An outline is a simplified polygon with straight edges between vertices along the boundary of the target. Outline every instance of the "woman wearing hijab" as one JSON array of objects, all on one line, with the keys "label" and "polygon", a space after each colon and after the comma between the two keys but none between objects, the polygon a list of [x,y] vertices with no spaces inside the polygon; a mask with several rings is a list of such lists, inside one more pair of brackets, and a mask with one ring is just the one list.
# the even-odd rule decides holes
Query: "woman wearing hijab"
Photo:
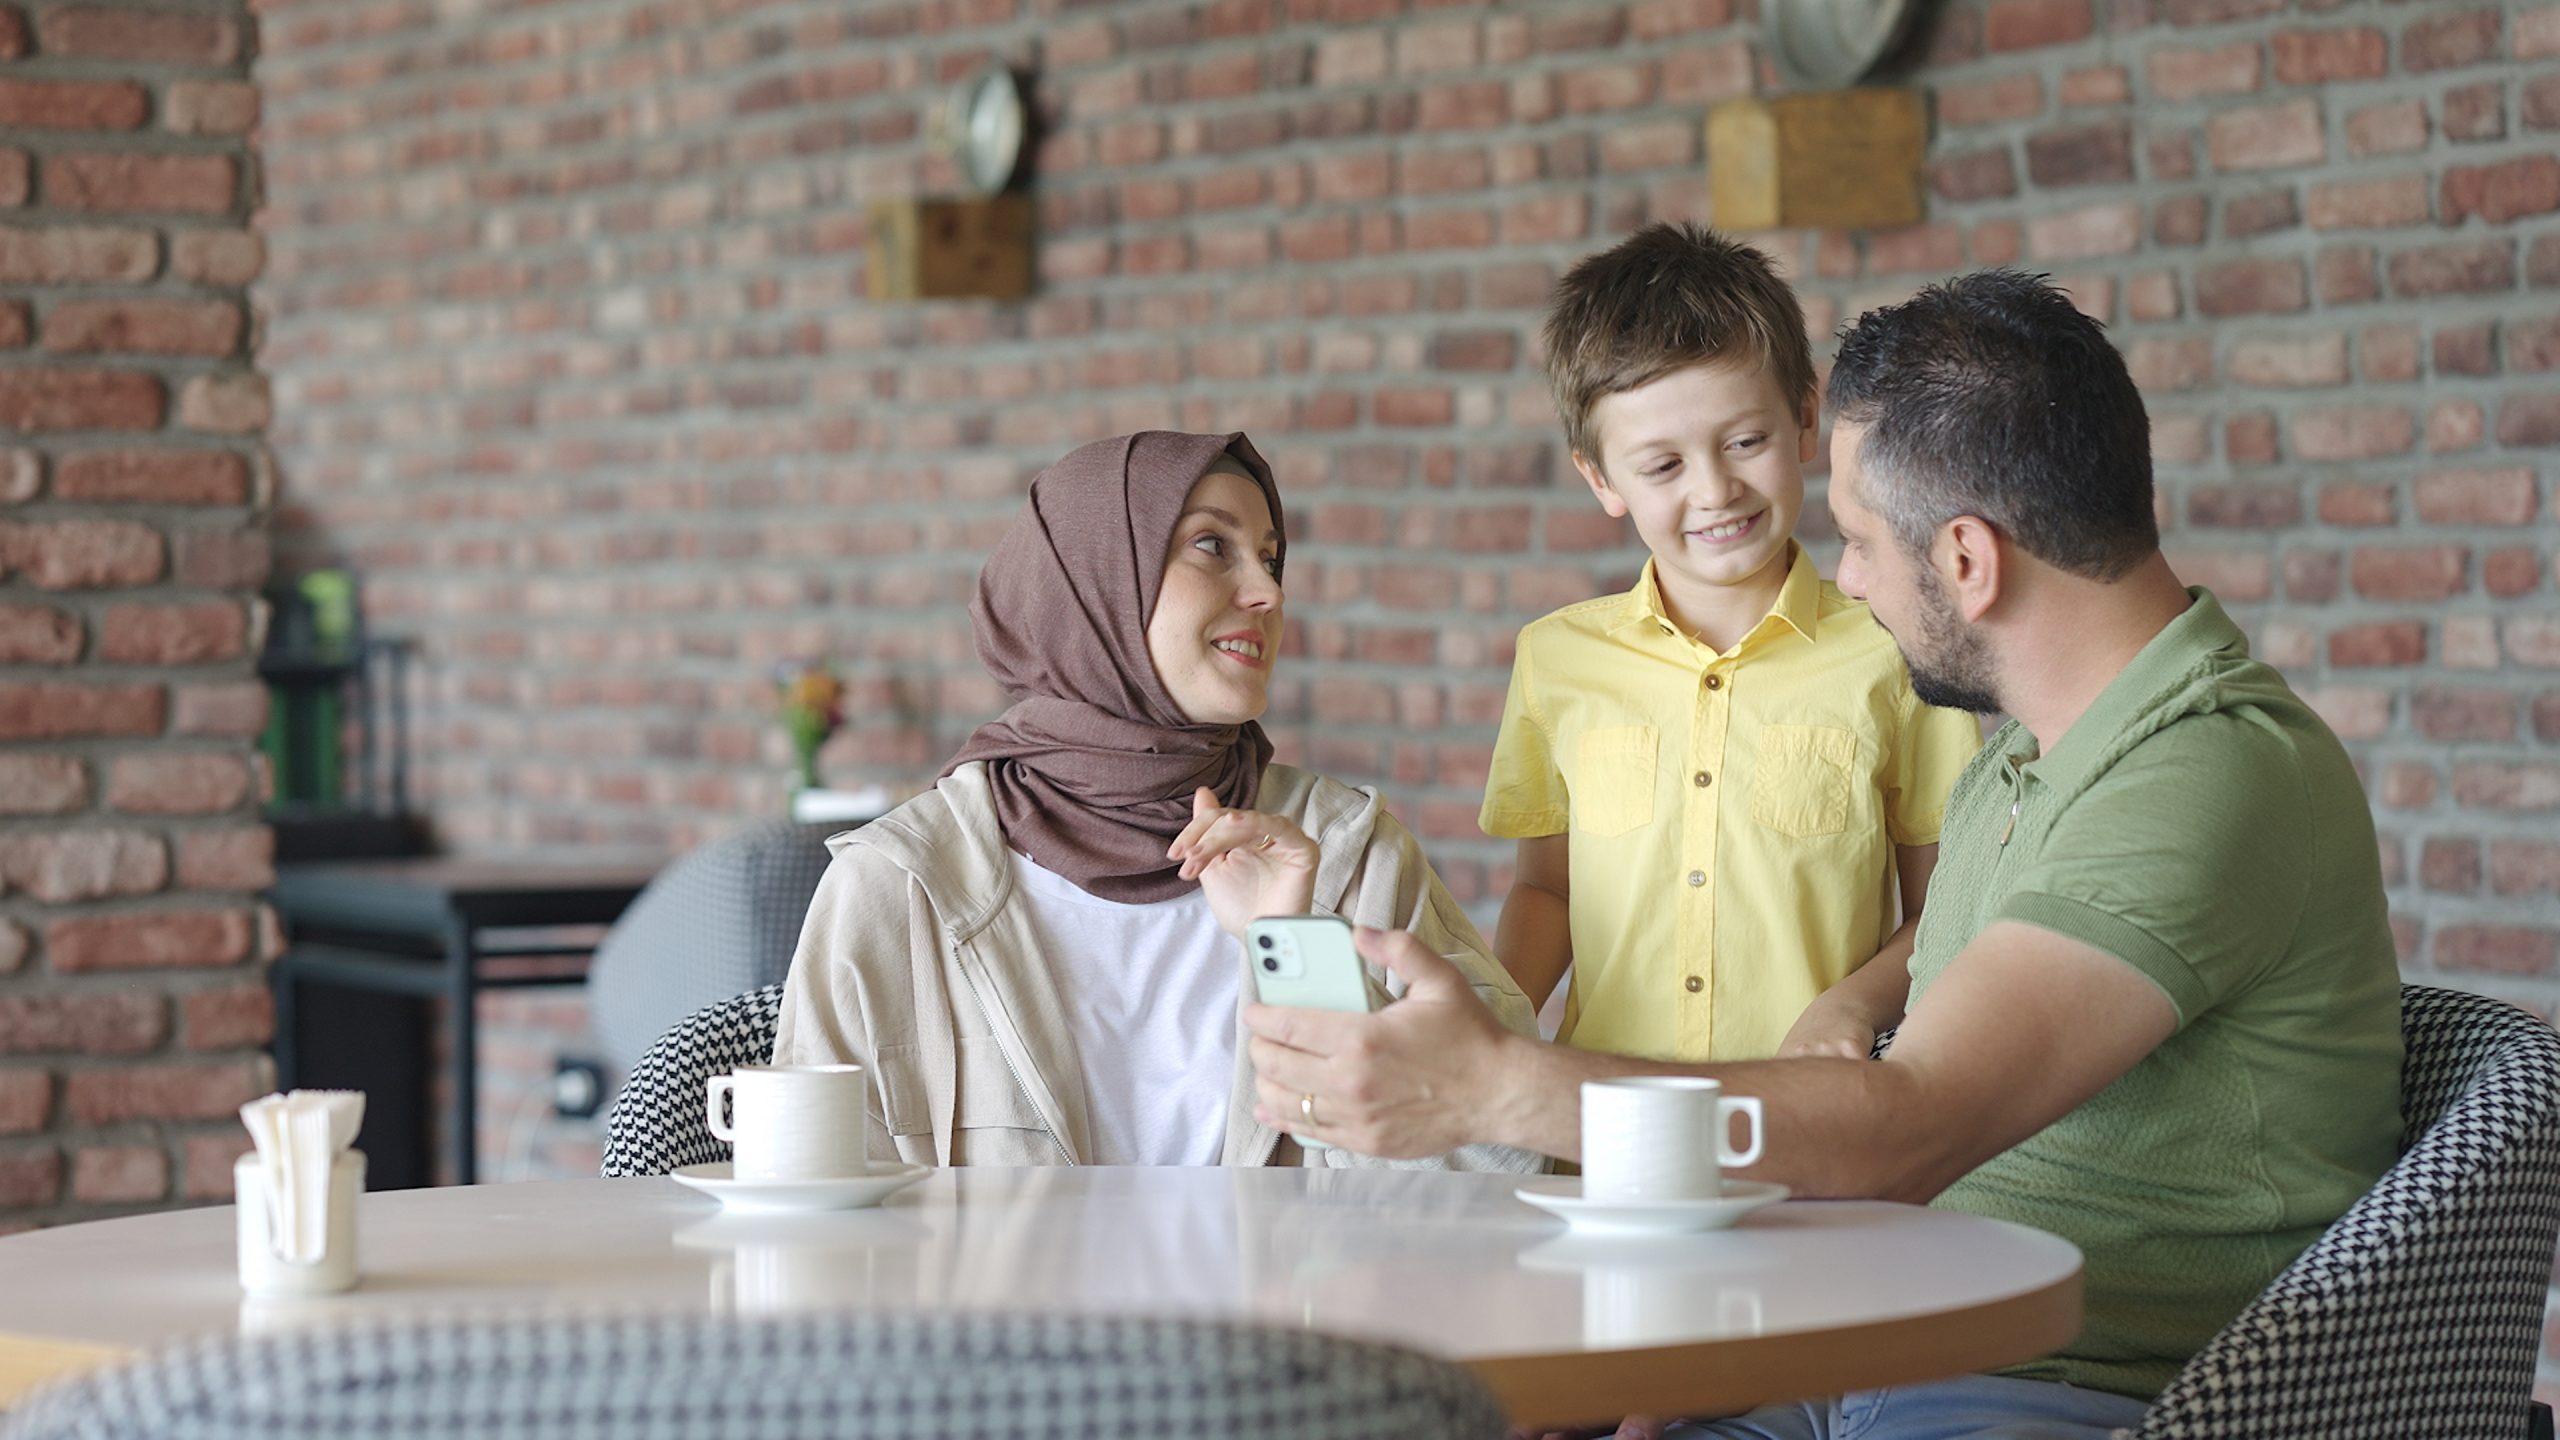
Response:
[{"label": "woman wearing hijab", "polygon": [[[775,1063],[863,1062],[872,1069],[872,1156],[933,1164],[1373,1164],[1344,1152],[1300,1147],[1254,1119],[1254,1088],[1237,1016],[1249,990],[1240,939],[1249,920],[1272,914],[1332,913],[1356,924],[1407,929],[1460,966],[1507,1026],[1528,1034],[1532,1010],[1376,794],[1276,763],[1260,725],[1282,632],[1284,531],[1270,469],[1245,437],[1146,432],[1080,448],[1034,478],[1028,504],[985,565],[971,610],[979,655],[1013,703],[968,740],[934,788],[860,830],[836,837],[786,983]],[[1477,1146],[1427,1164],[1524,1171],[1542,1163],[1520,1152]]]}]

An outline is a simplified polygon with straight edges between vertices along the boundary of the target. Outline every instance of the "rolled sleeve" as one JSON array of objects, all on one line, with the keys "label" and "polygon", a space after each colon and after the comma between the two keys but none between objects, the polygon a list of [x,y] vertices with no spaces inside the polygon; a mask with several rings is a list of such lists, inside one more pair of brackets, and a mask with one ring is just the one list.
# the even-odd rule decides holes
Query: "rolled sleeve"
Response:
[{"label": "rolled sleeve", "polygon": [[2119,958],[2153,980],[2176,1006],[2182,1028],[2249,984],[2288,948],[2307,900],[2306,858],[2315,851],[2308,800],[2297,768],[2276,743],[2252,744],[2247,733],[2210,737],[2208,731],[2244,723],[2208,716],[2166,732],[2116,765],[2107,784],[2075,801],[1998,908],[1998,916],[2064,934]]}]

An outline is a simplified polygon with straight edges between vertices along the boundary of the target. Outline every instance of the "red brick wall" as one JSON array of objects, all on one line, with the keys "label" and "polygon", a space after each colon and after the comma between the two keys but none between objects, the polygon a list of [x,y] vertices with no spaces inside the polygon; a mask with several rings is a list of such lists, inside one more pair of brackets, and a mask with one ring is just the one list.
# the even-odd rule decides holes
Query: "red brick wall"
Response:
[{"label": "red brick wall", "polygon": [[[376,619],[424,636],[431,675],[422,741],[434,815],[466,847],[677,844],[779,804],[785,752],[768,715],[770,661],[823,651],[852,672],[857,721],[829,752],[831,774],[914,786],[996,699],[971,657],[960,601],[1029,471],[1085,438],[1142,425],[1249,428],[1279,461],[1298,529],[1296,650],[1273,726],[1300,755],[1389,789],[1471,897],[1499,889],[1504,850],[1475,836],[1471,816],[1515,626],[1625,576],[1637,554],[1569,478],[1534,364],[1537,309],[1558,267],[1645,219],[1705,215],[1698,118],[1706,102],[1754,90],[1753,27],[1722,0],[1413,9],[1393,0],[1224,0],[1206,5],[620,3],[496,10],[469,24],[408,0],[274,0],[264,60],[274,262],[264,286],[288,547],[361,566]],[[2551,1005],[2560,867],[2560,621],[2551,614],[2548,448],[2560,439],[2559,8],[2299,7],[2272,0],[1999,0],[1939,5],[1915,77],[1935,94],[1932,219],[1894,234],[1774,234],[1819,331],[1948,270],[2011,261],[2057,272],[2115,330],[2155,405],[2163,489],[2183,572],[2217,588],[2369,762],[2412,962]],[[862,299],[862,201],[949,184],[923,140],[941,83],[994,54],[1039,72],[1042,293],[1026,304],[871,305]]]},{"label": "red brick wall", "polygon": [[253,746],[265,704],[248,666],[263,619],[254,597],[266,571],[266,384],[252,366],[246,289],[263,255],[250,221],[255,192],[250,20],[242,0],[194,0],[184,5],[0,4],[0,1230],[230,1195],[229,1161],[245,1141],[235,1107],[270,1087],[270,1010],[261,969],[271,942],[253,899],[271,875]]},{"label": "red brick wall", "polygon": [[[833,776],[915,786],[997,699],[972,660],[961,602],[1029,472],[1080,441],[1143,425],[1249,429],[1279,464],[1296,525],[1294,652],[1273,722],[1290,753],[1387,791],[1467,897],[1498,894],[1506,856],[1471,824],[1516,626],[1625,578],[1639,556],[1570,479],[1535,365],[1537,311],[1560,267],[1646,219],[1707,216],[1698,121],[1707,103],[1763,87],[1750,6],[1719,0],[1489,4],[1322,0],[1062,5],[1046,0],[436,6],[421,0],[270,0],[263,61],[275,263],[263,288],[290,552],[360,565],[376,619],[425,640],[424,772],[444,832],[471,848],[679,845],[780,804],[785,750],[767,715],[772,660],[824,651],[850,672],[858,718],[828,755]],[[2553,446],[2560,443],[2560,6],[2271,0],[1941,0],[1907,74],[1934,97],[1930,221],[1896,234],[1774,234],[1818,331],[1953,269],[2012,261],[2056,273],[2114,330],[2154,403],[2163,494],[2181,573],[2216,588],[2366,762],[2410,974],[2560,1006],[2560,615],[2553,594]],[[1026,304],[871,305],[863,300],[862,202],[949,186],[924,142],[943,85],[994,54],[1038,73],[1041,293]]]}]

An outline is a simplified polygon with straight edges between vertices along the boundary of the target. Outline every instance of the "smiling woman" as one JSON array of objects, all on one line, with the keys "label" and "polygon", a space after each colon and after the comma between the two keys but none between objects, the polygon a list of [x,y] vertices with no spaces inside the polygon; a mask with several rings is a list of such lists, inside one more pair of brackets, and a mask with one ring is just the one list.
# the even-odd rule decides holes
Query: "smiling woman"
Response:
[{"label": "smiling woman", "polygon": [[[1271,471],[1245,436],[1146,432],[1085,446],[1044,471],[984,570],[971,611],[980,656],[1013,703],[967,741],[933,790],[861,830],[837,837],[786,984],[776,1062],[870,1065],[873,1158],[939,1164],[1366,1164],[1355,1154],[1300,1148],[1253,1118],[1252,1071],[1237,1044],[1245,925],[1259,916],[1316,913],[1411,931],[1459,965],[1506,1025],[1529,1034],[1531,1009],[1377,795],[1276,763],[1261,727],[1283,630],[1285,519]],[[1520,1152],[1476,1146],[1435,1162],[1465,1168],[1533,1169],[1540,1162]]]},{"label": "smiling woman", "polygon": [[1155,608],[1146,630],[1148,657],[1175,705],[1195,724],[1247,724],[1257,719],[1268,706],[1269,679],[1282,628],[1281,536],[1273,506],[1261,484],[1232,459],[1222,459],[1195,484],[1175,530]]}]

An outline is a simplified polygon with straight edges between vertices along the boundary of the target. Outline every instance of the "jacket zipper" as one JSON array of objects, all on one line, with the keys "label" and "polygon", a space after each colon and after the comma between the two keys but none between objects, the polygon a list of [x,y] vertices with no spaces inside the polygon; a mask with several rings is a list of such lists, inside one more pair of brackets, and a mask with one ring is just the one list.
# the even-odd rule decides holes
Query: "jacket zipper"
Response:
[{"label": "jacket zipper", "polygon": [[[963,961],[960,968],[980,1006],[994,1028],[1009,1075],[1023,1095],[1033,1098],[1040,1093],[1025,1082],[1023,1072],[1016,1062],[1014,1053],[1020,1042],[1009,1015],[999,1007],[990,1004],[988,995],[973,967]],[[1043,1130],[1064,1162],[1071,1166],[1079,1164],[1044,1115]],[[957,1067],[957,1044],[954,1048],[954,1129],[955,1141],[959,1128],[956,1117]],[[955,941],[952,954],[958,961],[960,945]]]}]

